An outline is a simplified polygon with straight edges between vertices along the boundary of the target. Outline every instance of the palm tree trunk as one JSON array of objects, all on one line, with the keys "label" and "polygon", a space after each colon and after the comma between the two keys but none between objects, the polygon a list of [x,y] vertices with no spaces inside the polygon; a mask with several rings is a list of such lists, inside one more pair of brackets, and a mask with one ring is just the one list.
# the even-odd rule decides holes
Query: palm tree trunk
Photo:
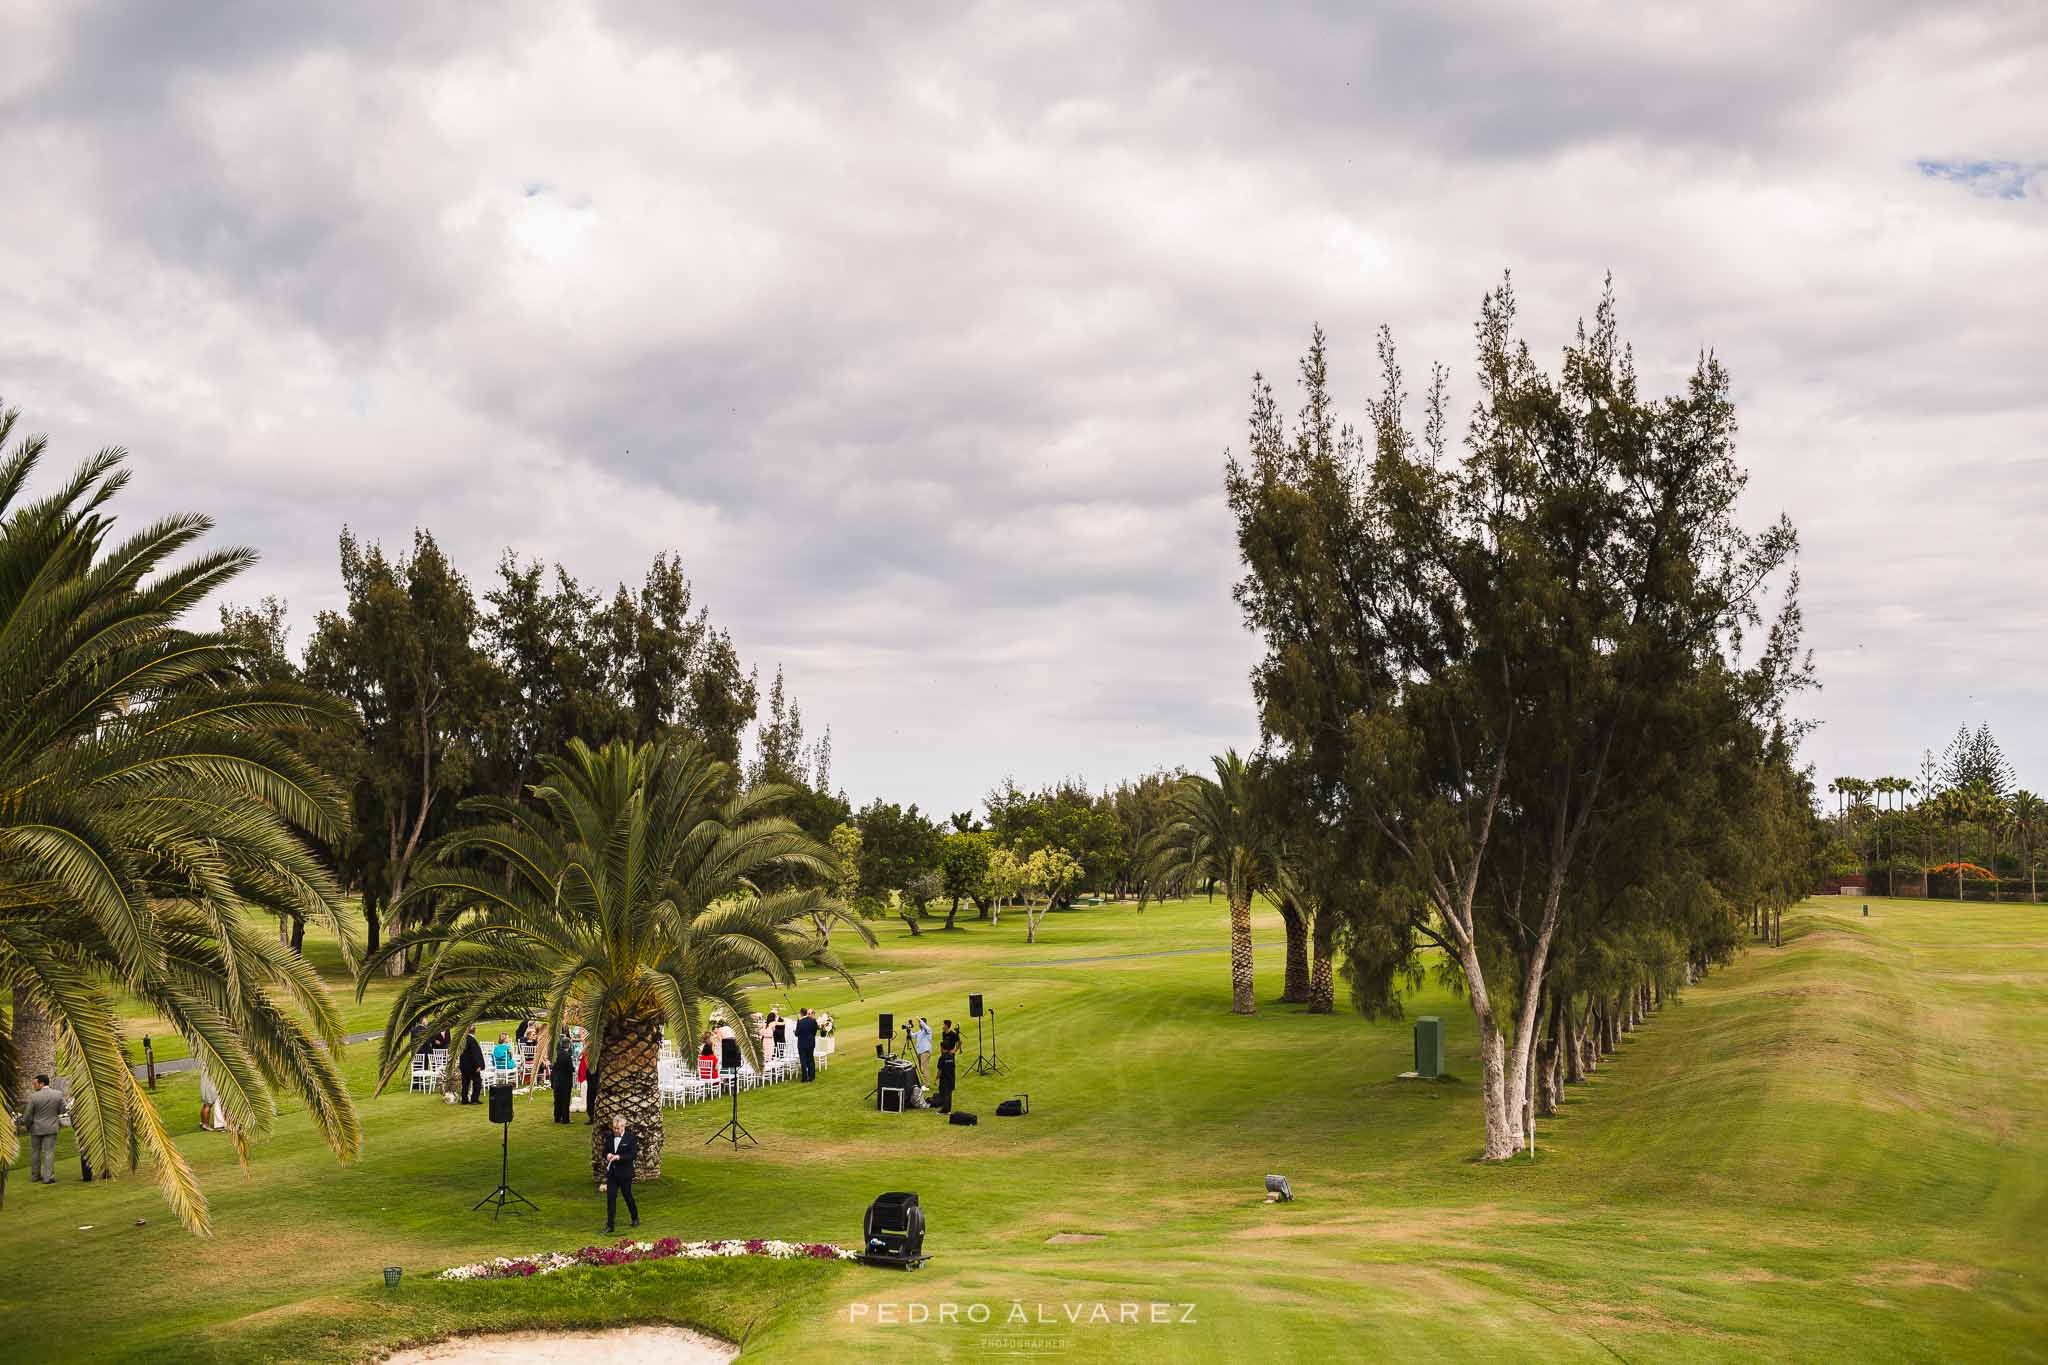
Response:
[{"label": "palm tree trunk", "polygon": [[1300,912],[1283,901],[1280,908],[1286,939],[1285,970],[1281,1003],[1300,1003],[1311,999],[1307,927]]},{"label": "palm tree trunk", "polygon": [[1257,1013],[1253,991],[1253,955],[1250,918],[1249,891],[1231,888],[1229,894],[1230,920],[1230,951],[1233,999],[1232,1012],[1243,1015]]},{"label": "palm tree trunk", "polygon": [[1308,990],[1309,1014],[1332,1014],[1334,1010],[1334,977],[1333,964],[1325,945],[1318,944],[1315,949]]},{"label": "palm tree trunk", "polygon": [[604,1148],[613,1115],[622,1116],[638,1143],[635,1179],[658,1179],[661,1174],[664,1133],[659,1088],[659,1019],[607,1020],[600,1060],[601,1065],[591,1131],[593,1175],[601,1180],[604,1172]]},{"label": "palm tree trunk", "polygon": [[14,1103],[17,1114],[33,1092],[33,1077],[39,1074],[54,1076],[56,1033],[53,1020],[38,1000],[17,984],[12,991],[12,1037],[16,1053],[17,1081]]}]

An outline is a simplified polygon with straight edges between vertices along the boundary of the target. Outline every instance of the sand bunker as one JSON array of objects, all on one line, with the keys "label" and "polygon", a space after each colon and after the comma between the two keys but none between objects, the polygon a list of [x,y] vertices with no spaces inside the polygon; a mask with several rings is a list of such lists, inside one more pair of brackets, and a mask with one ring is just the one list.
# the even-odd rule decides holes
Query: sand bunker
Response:
[{"label": "sand bunker", "polygon": [[653,1326],[601,1331],[567,1332],[528,1332],[459,1337],[417,1349],[403,1351],[388,1358],[389,1365],[519,1365],[529,1362],[587,1365],[600,1360],[612,1365],[725,1365],[737,1358],[738,1348],[716,1338],[682,1328]]}]

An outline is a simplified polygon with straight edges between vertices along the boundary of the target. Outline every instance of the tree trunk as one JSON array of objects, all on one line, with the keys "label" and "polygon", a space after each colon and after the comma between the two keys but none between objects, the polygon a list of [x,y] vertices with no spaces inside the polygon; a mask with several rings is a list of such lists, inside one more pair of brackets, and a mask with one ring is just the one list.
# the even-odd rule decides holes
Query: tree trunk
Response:
[{"label": "tree trunk", "polygon": [[1233,890],[1230,895],[1230,953],[1233,997],[1232,1012],[1249,1016],[1257,1011],[1253,991],[1253,950],[1250,919],[1249,893]]},{"label": "tree trunk", "polygon": [[635,1179],[657,1179],[661,1176],[664,1134],[658,1079],[659,1019],[641,1019],[628,1021],[608,1020],[605,1030],[591,1134],[593,1175],[601,1181],[604,1174],[604,1150],[613,1115],[623,1116],[638,1144]]},{"label": "tree trunk", "polygon": [[1286,939],[1284,983],[1280,1003],[1302,1003],[1311,999],[1307,926],[1298,910],[1291,909],[1284,900],[1280,907]]},{"label": "tree trunk", "polygon": [[34,1090],[33,1078],[39,1074],[55,1077],[56,1030],[52,1019],[40,1002],[18,983],[12,991],[12,1035],[17,1065],[14,1110],[19,1114]]},{"label": "tree trunk", "polygon": [[953,896],[950,909],[944,926],[944,930],[954,930],[955,922],[960,905],[961,897]]},{"label": "tree trunk", "polygon": [[1485,1120],[1485,1148],[1481,1157],[1486,1160],[1502,1160],[1513,1156],[1518,1147],[1516,1129],[1510,1107],[1516,1097],[1511,1097],[1507,1089],[1505,1041],[1498,1028],[1490,1003],[1480,1017],[1482,1106]]},{"label": "tree trunk", "polygon": [[1615,1012],[1617,1027],[1620,1034],[1632,1033],[1634,1026],[1632,992],[1624,991],[1617,999]]},{"label": "tree trunk", "polygon": [[1309,987],[1309,1014],[1332,1014],[1334,1010],[1334,979],[1333,962],[1323,946],[1318,945],[1314,955]]},{"label": "tree trunk", "polygon": [[290,945],[294,952],[303,952],[303,946],[306,927],[304,916],[293,916]]},{"label": "tree trunk", "polygon": [[1467,985],[1467,998],[1473,1010],[1479,1036],[1481,1095],[1485,1132],[1482,1160],[1502,1160],[1513,1156],[1518,1148],[1517,1096],[1508,1089],[1505,1043],[1490,995],[1483,966],[1469,937],[1460,933],[1457,946]]},{"label": "tree trunk", "polygon": [[362,899],[362,906],[367,928],[367,952],[372,955],[378,951],[381,943],[380,927],[381,923],[381,907],[373,903],[366,892]]},{"label": "tree trunk", "polygon": [[1577,1022],[1570,1009],[1566,1008],[1561,1017],[1560,1034],[1564,1065],[1564,1083],[1571,1084],[1583,1083],[1585,1076],[1585,1064],[1583,1052],[1583,1038],[1576,1026]]}]

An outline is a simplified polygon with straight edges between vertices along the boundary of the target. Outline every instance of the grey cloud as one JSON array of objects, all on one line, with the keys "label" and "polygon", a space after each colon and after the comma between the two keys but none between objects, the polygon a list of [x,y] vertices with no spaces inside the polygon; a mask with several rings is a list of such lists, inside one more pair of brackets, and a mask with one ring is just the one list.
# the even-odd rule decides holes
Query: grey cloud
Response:
[{"label": "grey cloud", "polygon": [[[564,559],[587,582],[634,581],[657,548],[679,548],[704,600],[764,670],[783,660],[814,728],[830,723],[849,790],[957,809],[1002,775],[1111,777],[1255,739],[1219,463],[1241,439],[1250,371],[1272,375],[1284,401],[1312,320],[1328,324],[1345,409],[1356,418],[1373,386],[1372,328],[1392,323],[1414,381],[1438,358],[1460,379],[1478,295],[1513,266],[1532,340],[1552,355],[1612,267],[1646,375],[1671,384],[1711,345],[1736,374],[1756,519],[1786,508],[1805,529],[1809,627],[1828,680],[1812,754],[1827,773],[1901,765],[1981,708],[2018,759],[2048,782],[2048,728],[2023,681],[2048,667],[2023,584],[2048,577],[2038,454],[2048,419],[2040,199],[2000,197],[2042,155],[2039,87],[1984,59],[2048,45],[2040,8],[1987,2],[1943,27],[1910,5],[1792,4],[1763,15],[1433,6],[802,6],[607,4],[398,10],[343,4],[48,8],[0,37],[22,60],[0,84],[0,167],[35,191],[0,228],[0,391],[73,455],[114,440],[137,449],[137,510],[198,505],[267,555],[245,595],[282,589],[302,616],[332,599],[338,525],[395,543],[427,524],[481,581],[504,548]],[[2001,675],[1930,644],[1935,630],[1995,641]],[[1973,568],[1972,544],[1996,549],[1995,583]]]}]

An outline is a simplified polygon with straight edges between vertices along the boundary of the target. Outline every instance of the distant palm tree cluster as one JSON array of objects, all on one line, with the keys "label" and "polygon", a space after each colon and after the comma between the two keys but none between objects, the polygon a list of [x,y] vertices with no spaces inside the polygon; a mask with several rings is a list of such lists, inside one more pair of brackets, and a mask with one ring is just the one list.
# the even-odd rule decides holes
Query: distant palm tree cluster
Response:
[{"label": "distant palm tree cluster", "polygon": [[1830,875],[1838,881],[1855,875],[1881,893],[2004,899],[2014,895],[2038,902],[2041,853],[2048,842],[2048,801],[2015,783],[2015,774],[1987,724],[1974,731],[1961,727],[1939,759],[1927,751],[1916,777],[1835,778],[1826,789],[1835,799],[1828,859]]}]

